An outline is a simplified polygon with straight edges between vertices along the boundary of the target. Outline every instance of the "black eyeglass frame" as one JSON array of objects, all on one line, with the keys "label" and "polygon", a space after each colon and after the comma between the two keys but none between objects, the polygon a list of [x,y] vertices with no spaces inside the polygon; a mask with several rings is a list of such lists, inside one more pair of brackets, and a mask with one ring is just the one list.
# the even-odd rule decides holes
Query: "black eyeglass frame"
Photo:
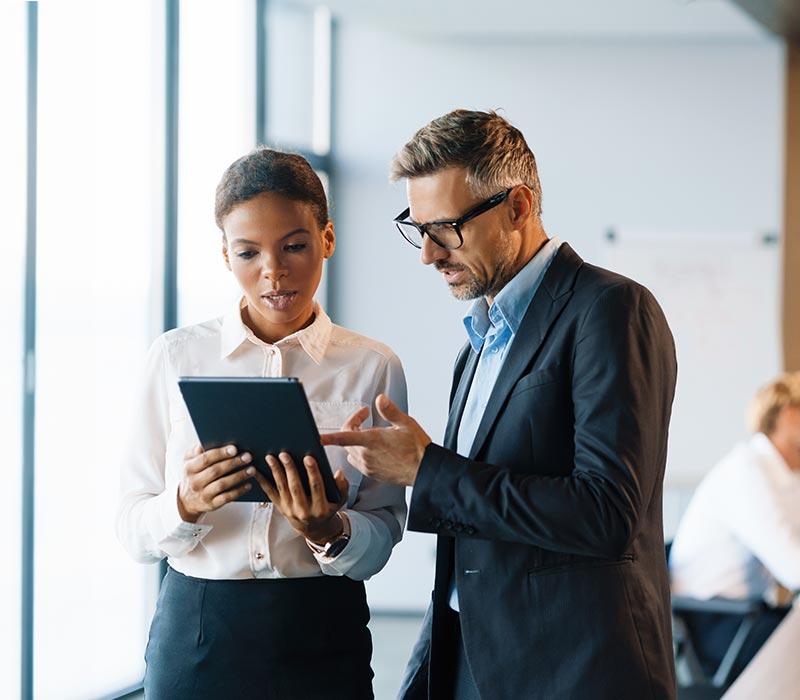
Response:
[{"label": "black eyeglass frame", "polygon": [[[513,187],[494,195],[476,206],[457,219],[449,220],[439,220],[422,224],[418,224],[410,220],[406,220],[410,213],[410,207],[406,209],[393,220],[398,230],[406,241],[416,248],[421,249],[422,245],[411,239],[405,233],[401,224],[413,226],[420,232],[420,242],[426,234],[437,245],[448,250],[454,250],[460,248],[463,244],[463,238],[460,227],[471,220],[502,203],[510,194]],[[458,245],[451,246],[445,245],[429,232],[427,228],[434,225],[451,225],[459,239]]]}]

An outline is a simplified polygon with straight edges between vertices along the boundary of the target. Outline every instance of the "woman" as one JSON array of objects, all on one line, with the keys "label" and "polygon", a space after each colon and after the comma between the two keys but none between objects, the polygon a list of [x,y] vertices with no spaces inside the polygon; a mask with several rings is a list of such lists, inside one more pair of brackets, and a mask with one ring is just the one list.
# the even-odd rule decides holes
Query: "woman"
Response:
[{"label": "woman", "polygon": [[[387,346],[334,325],[314,298],[321,277],[323,261],[333,255],[335,238],[321,181],[301,156],[260,148],[230,165],[216,191],[216,222],[222,231],[222,257],[243,291],[241,301],[222,318],[164,333],[151,347],[136,431],[122,471],[122,494],[117,525],[119,537],[136,561],[155,562],[167,557],[169,568],[161,590],[146,653],[145,693],[148,700],[212,699],[295,700],[372,698],[371,644],[363,580],[381,570],[401,535],[406,509],[403,489],[374,482],[351,467],[342,448],[326,448],[341,497],[340,504],[330,504],[318,487],[308,497],[299,485],[298,469],[306,469],[312,487],[322,481],[313,458],[296,465],[286,453],[268,458],[274,488],[252,467],[250,456],[228,446],[203,453],[176,383],[179,376],[295,376],[301,378],[320,431],[337,430],[355,412],[385,394],[405,410],[407,389],[399,360]],[[236,502],[250,487],[254,476],[272,501],[261,503]]]}]

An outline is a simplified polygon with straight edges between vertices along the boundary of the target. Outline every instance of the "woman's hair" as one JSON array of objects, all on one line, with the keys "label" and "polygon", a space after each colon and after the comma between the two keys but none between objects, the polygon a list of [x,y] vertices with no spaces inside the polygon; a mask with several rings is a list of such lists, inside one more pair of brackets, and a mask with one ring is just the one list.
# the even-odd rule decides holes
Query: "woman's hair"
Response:
[{"label": "woman's hair", "polygon": [[475,197],[488,197],[519,184],[526,184],[533,194],[533,213],[537,218],[541,218],[541,202],[542,196],[535,158],[520,131],[494,111],[487,112],[458,109],[435,119],[415,133],[411,139],[396,155],[391,163],[390,176],[393,181],[430,175],[449,168],[466,168],[468,186]]},{"label": "woman's hair", "polygon": [[750,428],[754,432],[759,432],[769,435],[775,431],[778,414],[784,406],[800,406],[800,372],[793,372],[784,374],[759,389],[751,403],[749,417]]},{"label": "woman's hair", "polygon": [[306,159],[297,154],[282,152],[262,146],[233,162],[225,171],[216,189],[215,210],[215,221],[224,234],[223,223],[225,218],[235,206],[266,193],[279,195],[291,200],[308,203],[313,209],[320,227],[324,227],[329,219],[327,198],[320,179]]}]

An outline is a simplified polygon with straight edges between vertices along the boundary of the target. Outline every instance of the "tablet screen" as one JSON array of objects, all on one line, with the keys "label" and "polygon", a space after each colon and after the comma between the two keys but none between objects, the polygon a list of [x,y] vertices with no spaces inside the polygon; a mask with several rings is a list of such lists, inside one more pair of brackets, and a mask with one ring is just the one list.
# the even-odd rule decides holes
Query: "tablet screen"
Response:
[{"label": "tablet screen", "polygon": [[[190,377],[180,377],[178,384],[204,450],[232,444],[238,448],[240,454],[246,451],[253,456],[253,465],[272,482],[271,472],[265,461],[266,454],[278,455],[282,450],[292,455],[307,494],[309,490],[306,471],[302,463],[304,456],[311,455],[316,459],[325,485],[325,493],[329,502],[336,503],[340,498],[302,383],[296,378]],[[251,479],[252,489],[237,500],[244,501],[268,501],[268,497],[255,480]]]}]

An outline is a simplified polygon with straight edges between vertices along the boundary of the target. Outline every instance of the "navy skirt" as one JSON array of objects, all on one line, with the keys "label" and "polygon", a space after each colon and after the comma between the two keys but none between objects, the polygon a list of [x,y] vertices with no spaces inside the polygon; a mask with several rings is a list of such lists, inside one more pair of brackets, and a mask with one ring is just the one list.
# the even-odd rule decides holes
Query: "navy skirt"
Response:
[{"label": "navy skirt", "polygon": [[146,667],[144,686],[147,700],[372,700],[371,638],[367,625],[369,615],[363,582],[328,576],[293,579],[211,580],[189,577],[170,569],[163,581],[145,655]]}]

